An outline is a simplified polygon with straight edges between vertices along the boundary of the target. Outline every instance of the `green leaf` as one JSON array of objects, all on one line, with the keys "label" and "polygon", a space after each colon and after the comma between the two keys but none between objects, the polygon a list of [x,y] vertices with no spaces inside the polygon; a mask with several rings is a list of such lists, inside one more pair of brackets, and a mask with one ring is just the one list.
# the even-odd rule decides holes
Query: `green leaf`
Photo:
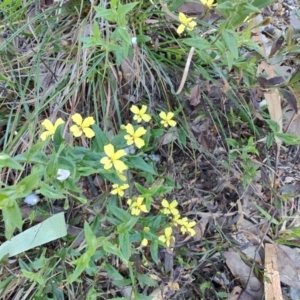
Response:
[{"label": "green leaf", "polygon": [[124,278],[118,271],[117,269],[116,269],[111,265],[107,263],[105,263],[102,265],[104,270],[109,274],[109,276],[115,280],[123,280]]},{"label": "green leaf", "polygon": [[106,241],[105,243],[104,241],[103,249],[107,252],[111,254],[115,255],[121,259],[126,265],[128,265],[128,261],[124,256],[122,252],[115,246],[108,241]]},{"label": "green leaf", "polygon": [[130,3],[123,5],[120,3],[117,10],[118,16],[119,17],[127,15],[138,3],[139,2],[133,2],[135,3]]},{"label": "green leaf", "polygon": [[199,50],[203,50],[210,49],[212,47],[210,43],[205,39],[200,37],[197,37],[197,39],[193,38],[188,38],[181,40],[183,43],[189,46],[194,47]]},{"label": "green leaf", "polygon": [[136,224],[139,219],[140,218],[136,217],[131,216],[131,217],[127,222],[119,224],[117,227],[118,232],[121,234],[123,234],[129,232]]},{"label": "green leaf", "polygon": [[30,228],[12,238],[11,241],[7,241],[0,246],[0,259],[7,255],[10,257],[26,251],[67,235],[64,213],[55,214],[55,215],[47,219],[41,223]]},{"label": "green leaf", "polygon": [[102,8],[98,7],[94,7],[94,8],[96,12],[95,18],[103,18],[111,22],[116,23],[117,23],[118,16],[116,11],[111,9]]},{"label": "green leaf", "polygon": [[298,136],[291,134],[285,133],[281,133],[277,132],[276,134],[275,132],[275,137],[279,138],[281,140],[285,143],[289,145],[299,145],[300,143],[300,138]]},{"label": "green leaf", "polygon": [[134,184],[140,194],[141,193],[142,195],[146,195],[150,194],[149,189],[144,187],[138,183],[135,182]]},{"label": "green leaf", "polygon": [[106,135],[99,126],[95,125],[93,125],[92,128],[94,130],[95,134],[95,138],[93,141],[92,145],[92,149],[93,151],[104,152],[104,146],[109,144],[110,142]]},{"label": "green leaf", "polygon": [[154,175],[156,175],[156,173],[152,167],[148,164],[139,156],[129,156],[127,159],[127,161],[131,164],[133,168],[145,171],[146,172],[148,172]]},{"label": "green leaf", "polygon": [[23,179],[16,185],[15,184],[16,197],[19,198],[24,197],[31,193],[32,191],[38,187],[40,181],[41,175],[40,173],[35,173],[29,175]]},{"label": "green leaf", "polygon": [[96,251],[97,240],[96,237],[88,223],[85,220],[84,225],[84,231],[85,239],[89,247],[95,251]]},{"label": "green leaf", "polygon": [[235,31],[223,29],[221,33],[224,41],[228,49],[231,53],[233,56],[233,58],[238,59],[239,55],[237,40],[237,34],[234,32]]},{"label": "green leaf", "polygon": [[138,279],[141,285],[142,284],[147,286],[156,287],[158,285],[157,281],[156,281],[149,276],[145,274],[143,274],[137,273]]},{"label": "green leaf", "polygon": [[130,233],[126,232],[122,234],[119,234],[119,246],[125,259],[128,261],[131,255],[131,246],[129,234]]},{"label": "green leaf", "polygon": [[15,158],[11,158],[8,154],[2,152],[1,154],[0,152],[0,168],[3,167],[7,167],[13,169],[19,170],[23,170],[23,166],[18,163]]},{"label": "green leaf", "polygon": [[263,8],[277,1],[275,0],[254,0],[251,4],[259,9]]},{"label": "green leaf", "polygon": [[132,217],[130,213],[126,212],[124,209],[121,209],[115,205],[110,202],[109,201],[108,208],[107,206],[108,211],[120,220],[125,223],[126,223],[131,220]]},{"label": "green leaf", "polygon": [[151,246],[150,244],[150,249],[151,257],[156,264],[158,264],[159,260],[158,255],[158,241],[156,240],[157,241],[152,241]]},{"label": "green leaf", "polygon": [[65,199],[66,197],[63,193],[51,186],[45,183],[41,183],[40,188],[35,192],[38,193],[39,193],[46,197],[50,199]]},{"label": "green leaf", "polygon": [[273,217],[266,211],[262,208],[256,203],[253,202],[253,204],[264,216],[267,220],[272,222],[273,224],[277,225],[279,224],[277,220],[275,218],[271,218]]},{"label": "green leaf", "polygon": [[5,237],[9,240],[12,236],[16,228],[17,228],[22,231],[22,216],[19,207],[15,199],[10,199],[8,205],[2,207],[2,212],[3,218],[5,225]]}]

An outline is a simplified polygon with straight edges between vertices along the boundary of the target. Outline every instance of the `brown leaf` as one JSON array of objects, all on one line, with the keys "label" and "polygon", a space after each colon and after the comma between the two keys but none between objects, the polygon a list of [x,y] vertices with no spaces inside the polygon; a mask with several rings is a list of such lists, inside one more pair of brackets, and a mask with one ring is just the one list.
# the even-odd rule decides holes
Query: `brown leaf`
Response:
[{"label": "brown leaf", "polygon": [[190,105],[195,106],[197,106],[200,102],[200,87],[198,84],[196,85],[192,88],[189,100],[190,101]]},{"label": "brown leaf", "polygon": [[280,36],[273,45],[270,52],[269,57],[271,57],[278,51],[279,51],[284,41],[284,37],[282,36]]},{"label": "brown leaf", "polygon": [[224,256],[226,259],[226,263],[230,270],[233,275],[234,276],[240,280],[247,293],[248,293],[255,299],[261,299],[261,298],[263,294],[263,286],[261,283],[255,276],[252,271],[251,277],[250,275],[251,267],[250,267],[241,259],[240,254],[236,252],[232,249],[229,249],[229,251],[224,252]]},{"label": "brown leaf", "polygon": [[294,95],[291,90],[291,88],[287,89],[279,89],[279,90],[283,96],[288,102],[292,107],[294,109],[295,113],[298,113],[298,110],[297,101]]},{"label": "brown leaf", "polygon": [[266,77],[257,77],[257,79],[261,87],[266,88],[272,87],[276,85],[280,84],[284,82],[284,78],[280,77],[281,76],[277,76],[269,79],[264,78]]}]

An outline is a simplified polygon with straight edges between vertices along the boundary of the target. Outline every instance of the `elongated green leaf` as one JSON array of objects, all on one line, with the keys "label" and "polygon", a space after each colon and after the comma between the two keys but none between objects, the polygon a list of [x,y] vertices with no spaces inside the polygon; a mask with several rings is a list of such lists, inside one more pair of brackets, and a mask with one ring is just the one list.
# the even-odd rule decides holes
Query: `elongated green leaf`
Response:
[{"label": "elongated green leaf", "polygon": [[128,261],[124,256],[122,252],[117,247],[110,243],[111,242],[106,241],[103,246],[103,249],[107,252],[117,256],[118,257],[127,265],[128,265]]},{"label": "elongated green leaf", "polygon": [[39,184],[40,178],[41,178],[41,174],[37,173],[34,173],[29,175],[23,179],[16,185],[15,184],[16,195],[18,198],[25,197],[29,194],[35,189],[36,189]]},{"label": "elongated green leaf", "polygon": [[5,236],[8,240],[9,239],[11,238],[16,228],[20,230],[22,229],[22,218],[20,210],[16,200],[10,198],[7,204],[7,205],[2,208],[3,219],[5,224]]},{"label": "elongated green leaf", "polygon": [[45,183],[41,183],[40,188],[35,192],[41,194],[48,198],[53,199],[62,199],[66,198],[66,196],[58,190],[51,186]]},{"label": "elongated green leaf", "polygon": [[94,8],[96,11],[96,15],[95,17],[99,18],[103,18],[111,22],[115,22],[116,24],[118,16],[115,10],[103,8],[98,7],[94,7]]},{"label": "elongated green leaf", "polygon": [[133,3],[129,3],[124,5],[120,4],[119,5],[117,11],[119,17],[127,15],[138,3],[139,2],[135,2]]},{"label": "elongated green leaf", "polygon": [[228,49],[231,53],[233,56],[233,58],[237,59],[239,55],[238,48],[236,33],[231,30],[222,30],[222,34],[221,32],[224,41]]},{"label": "elongated green leaf", "polygon": [[143,160],[140,156],[134,156],[136,157],[131,156],[133,157],[128,157],[127,159],[132,165],[135,169],[144,170],[142,171],[148,172],[154,175],[156,175],[156,173],[152,167]]},{"label": "elongated green leaf", "polygon": [[300,143],[300,138],[297,136],[292,134],[284,133],[277,132],[276,134],[275,132],[275,137],[279,138],[281,140],[285,143],[289,145],[299,145]]},{"label": "elongated green leaf", "polygon": [[122,234],[119,234],[119,246],[125,259],[128,261],[131,255],[131,246],[129,234],[130,233],[126,232]]},{"label": "elongated green leaf", "polygon": [[211,48],[211,44],[205,39],[200,37],[197,37],[197,39],[193,38],[187,38],[182,40],[183,43],[189,46],[194,47],[199,50],[204,50],[209,49]]},{"label": "elongated green leaf", "polygon": [[0,153],[0,168],[3,167],[8,167],[12,169],[21,170],[23,169],[22,165],[19,164],[15,159],[10,157],[8,154],[4,153]]},{"label": "elongated green leaf", "polygon": [[117,228],[119,233],[122,234],[123,234],[130,231],[136,224],[139,219],[140,218],[136,217],[131,216],[131,218],[125,223],[119,224]]},{"label": "elongated green leaf", "polygon": [[6,255],[13,256],[26,251],[59,238],[63,237],[67,235],[66,226],[64,217],[64,213],[58,213],[39,224],[32,227],[14,237],[9,241],[7,241],[0,246],[0,260]]},{"label": "elongated green leaf", "polygon": [[110,143],[110,142],[106,135],[99,126],[95,125],[92,126],[92,127],[95,133],[95,138],[92,144],[92,150],[100,152],[103,152],[104,150],[104,146]]}]

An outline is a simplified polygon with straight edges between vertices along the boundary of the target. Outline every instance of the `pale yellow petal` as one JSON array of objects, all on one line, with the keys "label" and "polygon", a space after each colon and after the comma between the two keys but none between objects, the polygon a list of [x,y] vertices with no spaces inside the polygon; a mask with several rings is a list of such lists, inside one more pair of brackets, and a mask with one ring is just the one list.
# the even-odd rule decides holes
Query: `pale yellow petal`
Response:
[{"label": "pale yellow petal", "polygon": [[149,122],[151,120],[151,116],[147,114],[144,114],[142,117],[142,118],[145,122]]},{"label": "pale yellow petal", "polygon": [[48,137],[52,135],[52,133],[48,131],[46,131],[42,133],[40,137],[42,141],[45,141],[47,138]]},{"label": "pale yellow petal", "polygon": [[136,105],[132,105],[130,109],[131,112],[135,114],[139,114],[140,110],[139,109]]},{"label": "pale yellow petal", "polygon": [[116,170],[120,172],[124,172],[123,171],[128,169],[128,167],[124,164],[125,163],[119,160],[116,161],[114,161],[113,164]]},{"label": "pale yellow petal", "polygon": [[94,131],[90,128],[83,128],[83,131],[85,135],[87,138],[91,138],[95,136],[95,135]]},{"label": "pale yellow petal", "polygon": [[163,199],[161,203],[163,207],[168,208],[169,206],[169,204],[167,200],[165,199]]},{"label": "pale yellow petal", "polygon": [[82,135],[82,131],[80,127],[76,125],[72,125],[70,128],[70,130],[75,137],[80,137]]},{"label": "pale yellow petal", "polygon": [[95,122],[95,121],[93,117],[88,117],[84,119],[81,125],[82,127],[83,128],[88,127],[96,123]]},{"label": "pale yellow petal", "polygon": [[140,149],[141,148],[142,148],[145,144],[144,140],[140,138],[135,138],[137,139],[134,139],[136,147]]},{"label": "pale yellow petal", "polygon": [[58,126],[65,123],[62,119],[63,118],[58,118],[55,123],[54,126],[55,130],[56,130]]},{"label": "pale yellow petal", "polygon": [[72,118],[73,122],[80,126],[82,125],[82,116],[78,113],[77,113],[73,115]]},{"label": "pale yellow petal", "polygon": [[46,130],[50,131],[52,133],[56,132],[55,131],[54,124],[53,126],[52,122],[47,119],[45,120],[40,124],[46,128]]},{"label": "pale yellow petal", "polygon": [[126,130],[128,134],[133,135],[134,133],[134,129],[132,125],[132,123],[131,125],[130,123],[126,125]]},{"label": "pale yellow petal", "polygon": [[112,167],[112,163],[110,159],[107,157],[103,157],[100,161],[100,163],[104,165],[104,169],[108,170],[109,169]]},{"label": "pale yellow petal", "polygon": [[165,235],[166,237],[170,237],[172,234],[172,228],[171,227],[167,227],[165,230]]},{"label": "pale yellow petal", "polygon": [[118,151],[114,153],[113,158],[113,160],[117,160],[122,157],[126,155],[126,152],[123,150],[118,150]]},{"label": "pale yellow petal", "polygon": [[177,123],[175,123],[177,122],[173,120],[169,120],[168,124],[172,127],[175,127]]},{"label": "pale yellow petal", "polygon": [[165,120],[167,117],[167,116],[165,112],[161,112],[159,115],[161,119]]},{"label": "pale yellow petal", "polygon": [[179,12],[179,19],[182,24],[186,25],[188,21],[187,18],[185,14],[181,12]]},{"label": "pale yellow petal", "polygon": [[146,133],[148,131],[143,127],[139,127],[136,131],[134,135],[136,137],[140,137]]},{"label": "pale yellow petal", "polygon": [[107,144],[109,145],[104,146],[104,151],[107,156],[110,157],[113,155],[114,155],[114,146],[111,144]]},{"label": "pale yellow petal", "polygon": [[145,114],[147,110],[147,106],[146,105],[142,105],[142,108],[140,110],[140,114]]}]

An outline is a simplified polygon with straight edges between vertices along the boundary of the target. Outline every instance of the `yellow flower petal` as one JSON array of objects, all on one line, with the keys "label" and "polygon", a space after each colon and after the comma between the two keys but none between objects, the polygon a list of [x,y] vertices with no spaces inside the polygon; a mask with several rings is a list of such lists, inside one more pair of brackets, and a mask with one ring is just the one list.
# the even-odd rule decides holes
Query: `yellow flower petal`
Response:
[{"label": "yellow flower petal", "polygon": [[135,141],[135,143],[136,147],[140,149],[141,148],[145,145],[145,144],[144,140],[140,138],[136,138]]},{"label": "yellow flower petal", "polygon": [[122,157],[126,155],[127,153],[123,150],[118,150],[117,152],[113,154],[113,159],[116,160],[117,160]]},{"label": "yellow flower petal", "polygon": [[82,131],[80,127],[76,125],[72,125],[70,128],[70,130],[75,137],[80,137],[82,135]]},{"label": "yellow flower petal", "polygon": [[94,131],[90,128],[83,128],[83,131],[85,135],[87,138],[91,138],[95,136],[95,135]]},{"label": "yellow flower petal", "polygon": [[46,131],[42,133],[40,137],[42,141],[45,141],[48,137],[52,135],[49,131]]},{"label": "yellow flower petal", "polygon": [[110,159],[107,157],[103,157],[100,161],[100,163],[104,164],[104,169],[107,170],[111,168],[112,167],[112,163]]},{"label": "yellow flower petal", "polygon": [[109,145],[104,146],[104,151],[106,155],[110,157],[111,156],[114,154],[114,146],[111,144],[107,144]]},{"label": "yellow flower petal", "polygon": [[84,119],[81,125],[83,128],[88,127],[96,123],[95,122],[95,121],[93,117],[88,117]]},{"label": "yellow flower petal", "polygon": [[116,161],[113,161],[113,164],[115,168],[118,172],[123,172],[123,171],[128,169],[128,167],[124,164],[125,163],[119,160]]},{"label": "yellow flower petal", "polygon": [[131,112],[135,114],[139,114],[140,112],[139,108],[137,106],[133,105],[132,105],[130,109]]},{"label": "yellow flower petal", "polygon": [[82,123],[82,116],[78,113],[75,114],[71,117],[74,123],[75,123],[80,126]]},{"label": "yellow flower petal", "polygon": [[142,240],[141,245],[145,247],[146,246],[148,245],[148,240],[146,238],[142,238],[144,239]]},{"label": "yellow flower petal", "polygon": [[147,131],[144,127],[139,127],[134,134],[135,137],[139,137],[145,134]]},{"label": "yellow flower petal", "polygon": [[186,25],[188,22],[188,20],[185,14],[181,12],[179,12],[179,19],[182,24]]},{"label": "yellow flower petal", "polygon": [[167,227],[165,230],[165,235],[166,237],[170,237],[172,234],[172,228],[171,227]]},{"label": "yellow flower petal", "polygon": [[132,125],[133,124],[128,124],[124,127],[126,127],[126,130],[128,134],[133,135],[134,133],[134,129]]},{"label": "yellow flower petal", "polygon": [[46,128],[46,130],[47,130],[54,133],[54,126],[50,120],[47,119],[45,120],[40,124]]},{"label": "yellow flower petal", "polygon": [[56,130],[58,126],[65,123],[61,118],[58,118],[55,123],[54,126],[55,130]]}]

